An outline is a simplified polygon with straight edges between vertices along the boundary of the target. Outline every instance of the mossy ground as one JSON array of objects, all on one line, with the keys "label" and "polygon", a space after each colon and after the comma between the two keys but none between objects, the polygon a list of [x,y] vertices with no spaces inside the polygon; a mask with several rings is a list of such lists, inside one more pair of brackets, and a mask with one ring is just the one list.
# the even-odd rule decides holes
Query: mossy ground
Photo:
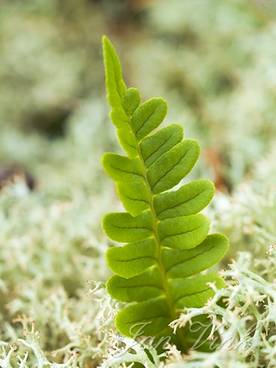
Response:
[{"label": "mossy ground", "polygon": [[[89,367],[122,365],[135,360],[149,367],[259,367],[275,367],[275,293],[276,195],[275,144],[276,140],[275,67],[275,5],[273,1],[188,1],[174,0],[169,2],[127,1],[122,2],[102,1],[48,1],[30,0],[26,1],[4,1],[1,7],[0,38],[1,49],[0,86],[0,304],[0,367]],[[149,341],[141,345],[117,335],[112,323],[116,307],[107,295],[103,285],[109,274],[104,259],[104,251],[109,245],[101,230],[100,221],[102,214],[119,207],[111,182],[105,177],[100,165],[101,152],[116,150],[113,128],[108,120],[104,94],[104,83],[99,38],[105,33],[113,37],[127,66],[126,77],[129,84],[138,86],[145,97],[158,93],[170,101],[169,121],[178,121],[184,126],[187,136],[198,138],[203,149],[203,160],[194,177],[211,177],[217,185],[217,196],[208,214],[215,220],[214,228],[227,234],[231,242],[231,249],[223,266],[229,287],[220,295],[229,303],[226,309],[216,309],[212,302],[202,311],[188,310],[172,327],[187,323],[194,313],[209,313],[224,342],[217,351],[208,356],[197,353],[182,357],[172,346],[167,346],[167,355],[162,360]],[[29,190],[26,175],[32,178],[34,189]]]}]

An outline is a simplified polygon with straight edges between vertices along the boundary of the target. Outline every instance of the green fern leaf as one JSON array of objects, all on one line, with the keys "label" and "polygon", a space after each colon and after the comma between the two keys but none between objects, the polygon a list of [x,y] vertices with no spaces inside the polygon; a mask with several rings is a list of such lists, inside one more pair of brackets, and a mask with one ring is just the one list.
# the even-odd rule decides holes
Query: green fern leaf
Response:
[{"label": "green fern leaf", "polygon": [[[103,43],[107,95],[111,108],[111,118],[117,130],[118,139],[127,156],[110,153],[106,153],[103,158],[103,165],[107,173],[115,181],[118,195],[127,212],[107,214],[103,220],[103,227],[108,237],[117,242],[128,243],[120,247],[111,247],[106,254],[107,263],[114,274],[107,283],[107,289],[112,297],[127,304],[121,309],[116,318],[116,326],[122,334],[133,337],[138,335],[155,336],[171,334],[168,324],[178,316],[180,310],[186,307],[202,307],[214,293],[210,283],[215,284],[217,288],[224,287],[224,282],[216,272],[201,273],[221,261],[228,247],[228,240],[221,234],[209,234],[209,220],[199,212],[209,204],[214,194],[214,186],[209,180],[196,180],[181,186],[176,190],[172,190],[192,169],[198,159],[200,150],[197,141],[183,138],[183,129],[175,123],[156,131],[167,114],[167,103],[161,98],[152,98],[140,104],[139,90],[132,88],[127,88],[123,80],[119,58],[111,42],[104,36]],[[182,345],[182,350],[186,349],[191,338],[185,330],[181,336],[178,332],[178,345]]]}]

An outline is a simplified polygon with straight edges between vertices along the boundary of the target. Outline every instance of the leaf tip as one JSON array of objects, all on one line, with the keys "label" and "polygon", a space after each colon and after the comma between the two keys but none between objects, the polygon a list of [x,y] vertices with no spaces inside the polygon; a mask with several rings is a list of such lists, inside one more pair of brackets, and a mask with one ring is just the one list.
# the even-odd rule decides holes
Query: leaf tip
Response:
[{"label": "leaf tip", "polygon": [[107,36],[106,35],[102,35],[102,44],[104,48],[110,44],[111,42]]}]

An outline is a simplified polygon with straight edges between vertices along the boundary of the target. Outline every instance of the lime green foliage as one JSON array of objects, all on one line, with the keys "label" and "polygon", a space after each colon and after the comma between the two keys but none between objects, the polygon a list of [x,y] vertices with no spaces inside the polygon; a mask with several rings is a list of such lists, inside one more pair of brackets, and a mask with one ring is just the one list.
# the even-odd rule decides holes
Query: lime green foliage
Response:
[{"label": "lime green foliage", "polygon": [[[106,171],[116,183],[118,193],[127,212],[121,213],[113,213],[106,215],[103,221],[104,230],[110,239],[127,244],[122,247],[111,247],[107,253],[107,262],[115,275],[106,284],[111,297],[129,304],[116,315],[116,326],[121,333],[128,336],[146,335],[153,336],[171,334],[167,325],[178,316],[180,310],[186,307],[202,307],[214,293],[209,283],[214,283],[218,289],[224,286],[223,280],[215,272],[198,274],[215,264],[222,258],[228,247],[228,240],[221,234],[208,235],[209,229],[209,220],[203,215],[198,213],[209,203],[214,194],[214,185],[206,180],[197,180],[185,185],[174,191],[167,191],[177,185],[191,171],[199,156],[199,146],[197,142],[189,139],[183,139],[182,129],[174,124],[155,132],[167,114],[167,103],[161,98],[152,98],[140,104],[139,92],[134,88],[127,88],[123,80],[120,62],[115,49],[105,36],[103,40],[107,95],[112,110],[110,116],[117,129],[118,138],[127,156],[110,153],[104,154],[103,165]],[[187,347],[187,337],[180,332],[178,338],[183,350]]]}]

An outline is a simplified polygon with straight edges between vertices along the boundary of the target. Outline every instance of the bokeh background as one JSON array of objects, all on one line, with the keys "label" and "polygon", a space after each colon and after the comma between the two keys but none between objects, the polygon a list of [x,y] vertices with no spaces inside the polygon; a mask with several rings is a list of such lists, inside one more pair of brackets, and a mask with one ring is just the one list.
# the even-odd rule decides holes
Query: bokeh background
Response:
[{"label": "bokeh background", "polygon": [[[238,250],[246,250],[255,257],[266,254],[269,245],[275,244],[276,120],[276,0],[117,0],[23,0],[2,0],[0,4],[0,280],[0,338],[4,351],[1,359],[9,359],[12,368],[26,356],[31,368],[39,360],[52,367],[70,360],[65,367],[97,367],[109,347],[108,332],[112,327],[112,304],[100,286],[108,274],[103,255],[108,243],[101,231],[100,220],[103,213],[120,208],[112,184],[102,171],[100,158],[103,151],[119,151],[112,125],[109,120],[105,97],[101,45],[101,37],[104,33],[111,38],[121,55],[125,77],[129,86],[138,86],[144,98],[160,95],[167,99],[169,104],[168,122],[180,122],[187,136],[198,139],[202,148],[201,160],[192,176],[211,178],[216,183],[217,197],[209,211],[215,228],[229,235],[232,246],[226,262],[236,257]],[[17,343],[16,353],[9,344],[19,338],[24,342]],[[98,291],[92,294],[88,291],[96,286]]]}]

